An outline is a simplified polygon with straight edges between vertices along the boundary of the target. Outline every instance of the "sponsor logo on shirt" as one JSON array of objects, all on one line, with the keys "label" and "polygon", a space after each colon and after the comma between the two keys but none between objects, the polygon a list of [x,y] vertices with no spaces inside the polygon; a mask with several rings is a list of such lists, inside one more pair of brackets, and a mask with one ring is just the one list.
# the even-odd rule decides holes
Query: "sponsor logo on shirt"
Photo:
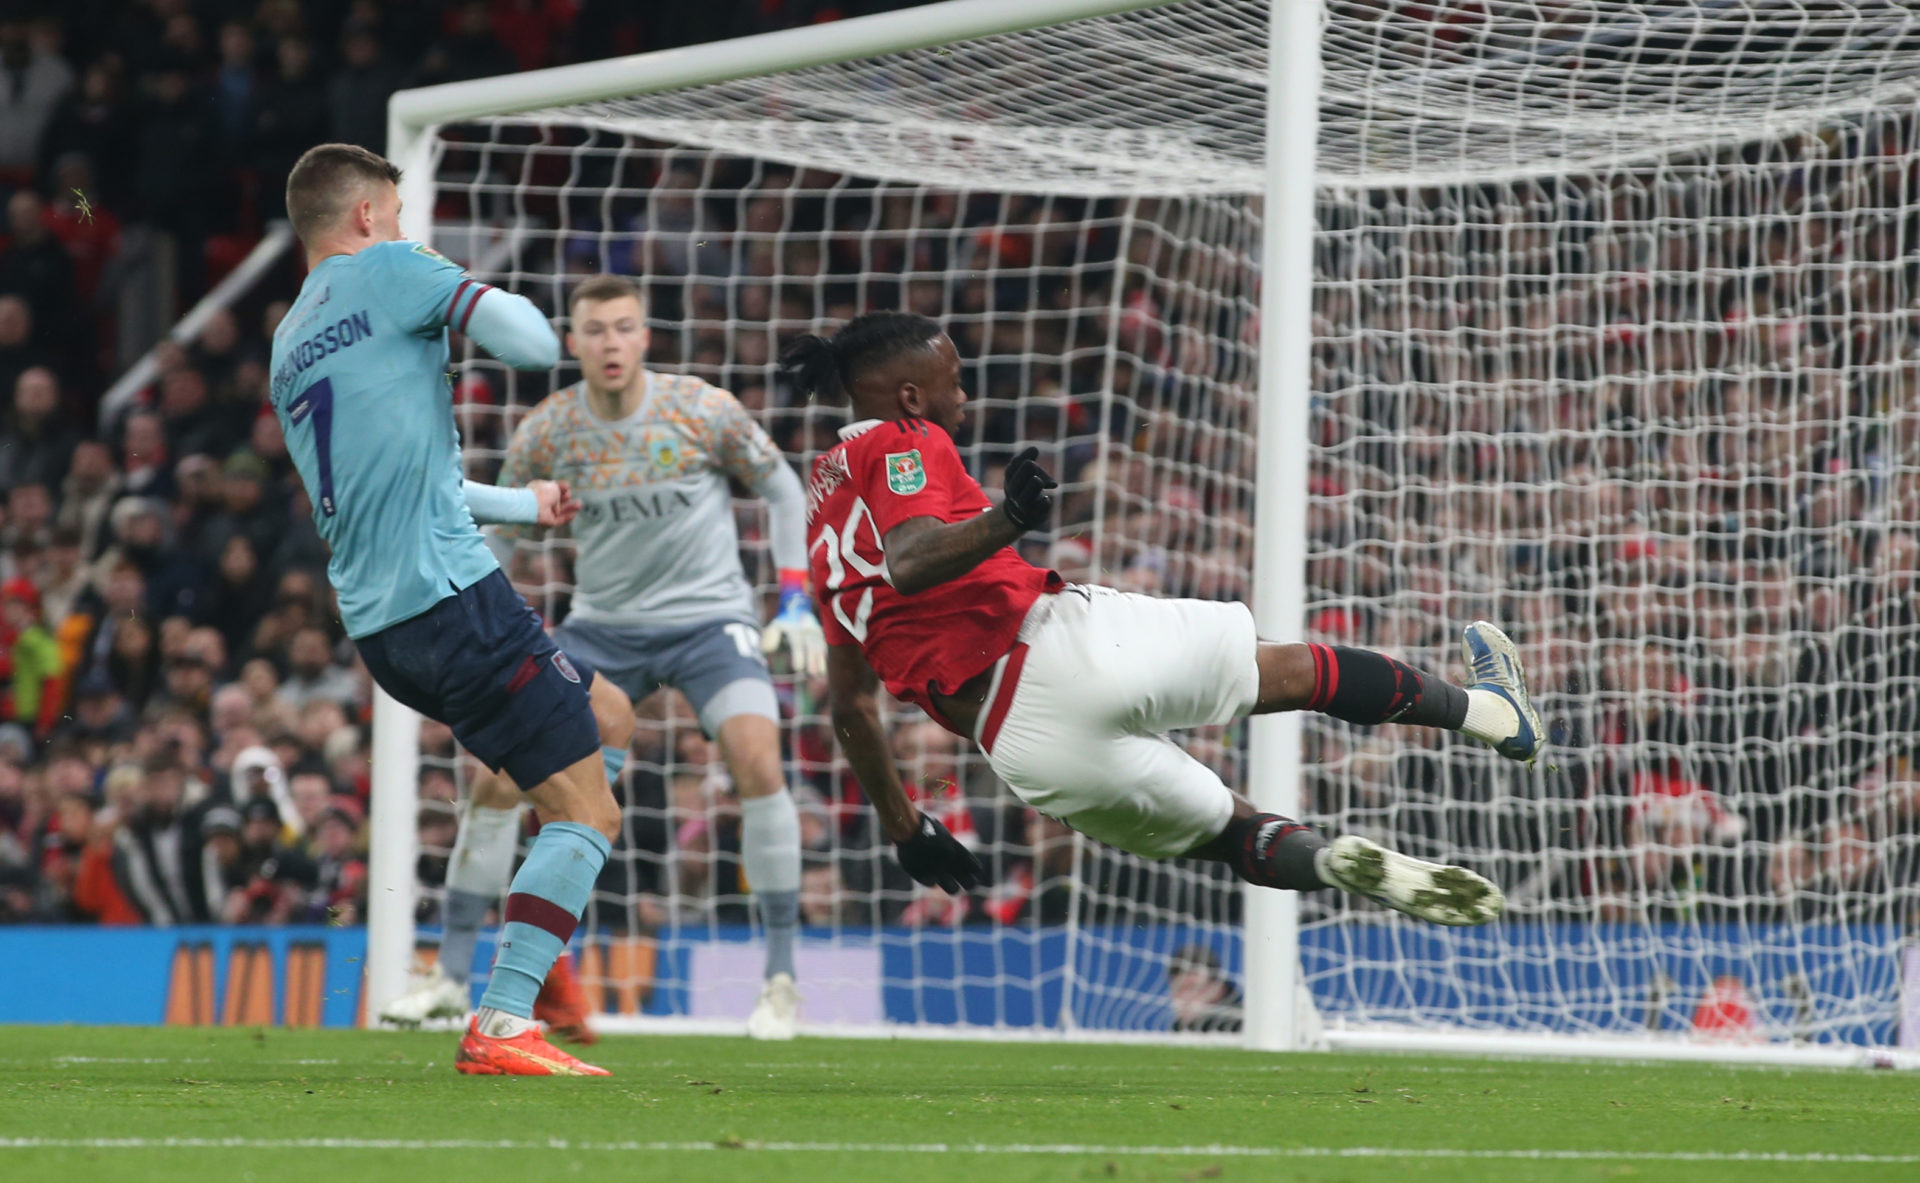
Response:
[{"label": "sponsor logo on shirt", "polygon": [[889,453],[885,455],[888,488],[895,494],[908,495],[920,492],[926,487],[927,477],[919,450],[915,449],[901,453]]},{"label": "sponsor logo on shirt", "polygon": [[695,501],[686,489],[675,488],[668,490],[640,491],[583,497],[580,520],[586,525],[657,520],[691,507]]}]

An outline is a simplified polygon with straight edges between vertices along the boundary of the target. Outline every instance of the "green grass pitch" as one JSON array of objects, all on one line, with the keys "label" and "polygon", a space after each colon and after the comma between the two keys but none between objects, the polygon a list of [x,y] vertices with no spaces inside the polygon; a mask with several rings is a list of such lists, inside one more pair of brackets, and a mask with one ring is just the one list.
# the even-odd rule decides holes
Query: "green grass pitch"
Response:
[{"label": "green grass pitch", "polygon": [[705,1037],[613,1037],[592,1049],[613,1079],[466,1079],[451,1071],[452,1034],[0,1027],[0,1180],[57,1180],[475,1183],[605,1179],[666,1181],[1008,1183],[1030,1180],[1461,1180],[1726,1180],[1920,1180],[1920,1074],[1356,1055],[1265,1055],[1230,1049],[1065,1044],[803,1039],[783,1046]]}]

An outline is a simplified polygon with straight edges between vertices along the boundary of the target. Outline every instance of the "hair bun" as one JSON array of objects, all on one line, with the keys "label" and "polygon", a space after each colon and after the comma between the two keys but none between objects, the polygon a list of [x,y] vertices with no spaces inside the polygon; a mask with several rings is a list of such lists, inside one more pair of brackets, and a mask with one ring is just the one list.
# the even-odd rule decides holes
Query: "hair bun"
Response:
[{"label": "hair bun", "polygon": [[780,368],[790,379],[798,390],[811,399],[834,399],[841,393],[837,352],[832,341],[815,334],[807,334],[792,340],[782,349],[779,359]]}]

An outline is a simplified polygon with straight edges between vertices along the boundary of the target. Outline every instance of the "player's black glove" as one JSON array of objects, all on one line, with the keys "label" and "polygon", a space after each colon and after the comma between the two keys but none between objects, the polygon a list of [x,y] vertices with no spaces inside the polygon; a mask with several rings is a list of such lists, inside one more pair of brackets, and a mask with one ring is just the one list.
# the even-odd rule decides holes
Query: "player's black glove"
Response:
[{"label": "player's black glove", "polygon": [[933,817],[922,814],[918,829],[912,837],[895,844],[896,855],[902,867],[916,881],[927,886],[938,886],[952,895],[981,886],[985,883],[985,870],[975,856]]},{"label": "player's black glove", "polygon": [[1023,532],[1033,530],[1045,524],[1052,510],[1052,501],[1049,491],[1058,485],[1037,461],[1038,447],[1029,447],[1009,461],[1004,477],[1005,496],[1002,508],[1007,518]]}]

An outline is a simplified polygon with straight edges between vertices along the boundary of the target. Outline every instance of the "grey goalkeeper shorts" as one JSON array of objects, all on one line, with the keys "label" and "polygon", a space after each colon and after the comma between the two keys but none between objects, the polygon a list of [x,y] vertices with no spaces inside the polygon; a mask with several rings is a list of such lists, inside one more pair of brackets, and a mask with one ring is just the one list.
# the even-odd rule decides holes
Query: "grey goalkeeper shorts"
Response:
[{"label": "grey goalkeeper shorts", "polygon": [[697,712],[703,732],[712,739],[723,721],[739,715],[756,715],[779,721],[779,711],[766,661],[761,652],[761,630],[755,624],[724,618],[671,627],[610,625],[570,618],[553,631],[554,640],[571,656],[584,659],[637,703],[663,686],[680,690]]}]

